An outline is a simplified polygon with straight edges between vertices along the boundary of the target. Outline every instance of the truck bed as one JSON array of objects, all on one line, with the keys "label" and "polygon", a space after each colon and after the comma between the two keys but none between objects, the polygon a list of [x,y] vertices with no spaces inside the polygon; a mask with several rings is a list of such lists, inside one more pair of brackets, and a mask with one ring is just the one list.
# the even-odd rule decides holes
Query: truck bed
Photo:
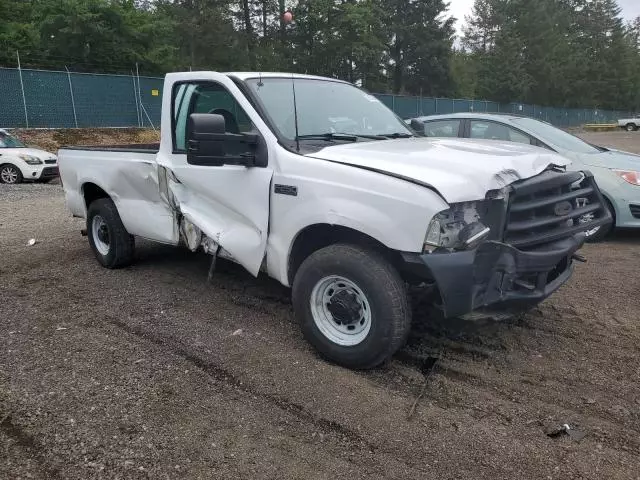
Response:
[{"label": "truck bed", "polygon": [[72,214],[78,217],[86,218],[86,202],[85,195],[87,191],[104,191],[116,204],[122,221],[126,229],[134,234],[157,241],[172,242],[159,234],[157,230],[166,231],[168,224],[172,225],[173,219],[170,211],[160,197],[156,159],[160,144],[130,144],[132,145],[94,146],[75,146],[61,148],[58,153],[60,176],[64,186],[66,203]]},{"label": "truck bed", "polygon": [[61,150],[83,150],[90,151],[113,152],[122,152],[145,153],[150,153],[154,154],[158,153],[160,144],[158,143],[151,143],[147,144],[127,144],[107,146],[102,145],[90,146],[80,146],[82,145],[66,146],[62,147]]}]

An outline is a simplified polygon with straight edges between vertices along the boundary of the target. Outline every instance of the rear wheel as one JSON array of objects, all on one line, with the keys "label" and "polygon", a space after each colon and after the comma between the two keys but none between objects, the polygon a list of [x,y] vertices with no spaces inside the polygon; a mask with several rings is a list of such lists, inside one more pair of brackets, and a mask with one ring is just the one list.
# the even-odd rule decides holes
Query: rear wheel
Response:
[{"label": "rear wheel", "polygon": [[0,182],[7,184],[15,184],[20,183],[24,180],[21,172],[16,166],[9,164],[4,165],[0,166]]},{"label": "rear wheel", "polygon": [[411,326],[411,311],[405,286],[396,269],[380,254],[353,245],[337,244],[316,251],[303,262],[294,279],[292,297],[295,312],[305,337],[325,358],[348,368],[364,369],[373,368],[390,358],[406,341]]},{"label": "rear wheel", "polygon": [[120,218],[115,205],[111,199],[101,198],[92,202],[89,207],[87,217],[87,234],[90,245],[98,261],[106,268],[118,268],[132,264],[134,253],[134,237],[127,232]]},{"label": "rear wheel", "polygon": [[636,124],[630,123],[626,125],[626,130],[629,132],[634,132],[637,128]]}]

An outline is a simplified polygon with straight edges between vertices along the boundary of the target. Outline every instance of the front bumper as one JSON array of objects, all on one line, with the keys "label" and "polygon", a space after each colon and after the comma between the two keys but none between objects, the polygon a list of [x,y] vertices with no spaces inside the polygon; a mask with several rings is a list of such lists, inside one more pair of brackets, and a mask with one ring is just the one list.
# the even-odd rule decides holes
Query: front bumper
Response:
[{"label": "front bumper", "polygon": [[502,312],[514,312],[526,310],[546,299],[569,279],[573,271],[573,255],[583,246],[585,239],[584,233],[580,233],[537,249],[525,252],[503,243],[492,241],[485,242],[474,250],[449,253],[436,253],[426,254],[402,253],[406,271],[411,276],[437,285],[441,298],[444,315],[448,318],[459,317],[475,312],[495,313]]},{"label": "front bumper", "polygon": [[20,167],[22,175],[25,180],[40,180],[54,178],[59,176],[59,171],[57,163],[55,164],[50,164],[30,165],[26,164]]},{"label": "front bumper", "polygon": [[41,172],[39,179],[53,178],[59,176],[59,170],[57,165],[46,165]]}]

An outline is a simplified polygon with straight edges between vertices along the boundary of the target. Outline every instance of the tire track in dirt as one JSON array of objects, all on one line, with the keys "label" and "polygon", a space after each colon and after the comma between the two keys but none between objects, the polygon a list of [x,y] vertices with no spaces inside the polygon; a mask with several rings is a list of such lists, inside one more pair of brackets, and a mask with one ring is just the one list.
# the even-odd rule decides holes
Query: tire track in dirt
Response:
[{"label": "tire track in dirt", "polygon": [[369,442],[357,432],[337,422],[319,416],[310,411],[303,406],[280,397],[262,392],[242,380],[224,368],[210,361],[205,360],[178,343],[174,339],[161,337],[147,330],[132,326],[127,323],[111,317],[105,317],[108,322],[127,333],[143,339],[161,347],[182,358],[204,372],[216,382],[223,383],[250,395],[261,398],[267,403],[293,415],[304,422],[311,424],[325,433],[337,436],[359,445],[375,453],[378,447]]},{"label": "tire track in dirt", "polygon": [[44,453],[44,449],[38,440],[24,429],[17,423],[13,421],[11,413],[1,416],[0,429],[20,447],[26,450],[34,459],[46,475],[46,479],[57,480],[62,480],[63,478],[58,468],[51,466],[49,461]]}]

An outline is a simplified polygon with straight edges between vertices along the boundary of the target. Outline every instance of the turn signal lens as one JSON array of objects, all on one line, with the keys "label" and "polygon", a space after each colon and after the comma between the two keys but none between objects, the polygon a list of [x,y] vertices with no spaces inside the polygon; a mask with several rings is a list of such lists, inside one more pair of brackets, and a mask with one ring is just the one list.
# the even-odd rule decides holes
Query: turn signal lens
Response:
[{"label": "turn signal lens", "polygon": [[640,186],[640,172],[634,171],[616,170],[612,171],[622,178],[627,182],[634,185]]}]

